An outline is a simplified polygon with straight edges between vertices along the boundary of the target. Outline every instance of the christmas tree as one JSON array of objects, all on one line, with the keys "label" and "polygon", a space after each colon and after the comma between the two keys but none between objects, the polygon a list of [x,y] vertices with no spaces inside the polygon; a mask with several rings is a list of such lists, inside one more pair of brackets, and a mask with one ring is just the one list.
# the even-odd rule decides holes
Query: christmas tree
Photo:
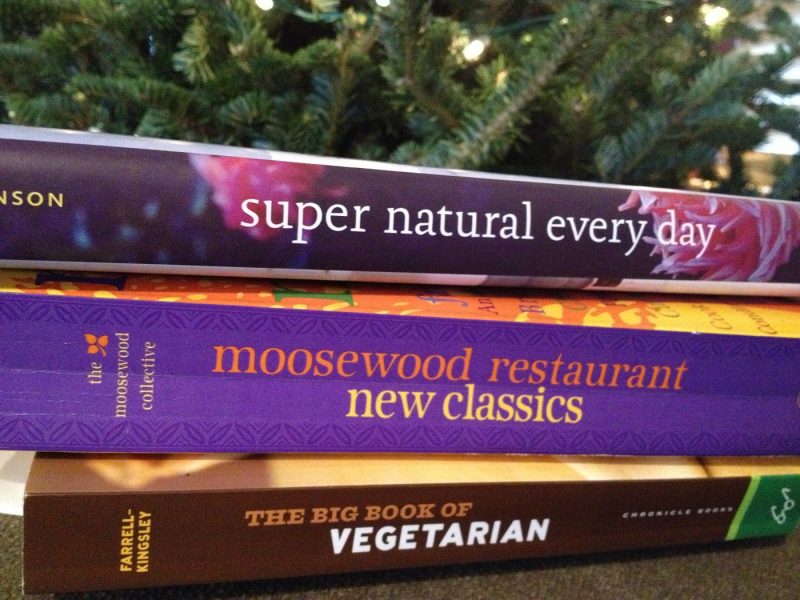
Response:
[{"label": "christmas tree", "polygon": [[[755,195],[760,191],[747,176],[744,157],[774,130],[800,140],[800,114],[780,99],[800,91],[800,84],[787,82],[781,75],[800,52],[800,28],[790,17],[798,2],[753,2],[746,0],[604,0],[562,3],[543,0],[494,0],[476,3],[447,0],[1,0],[0,5],[0,122],[133,134],[415,164],[633,184],[685,187],[692,174],[717,191]],[[800,160],[797,156],[776,168],[769,193],[774,197],[800,199]],[[769,52],[755,53],[747,48],[769,39]]]}]

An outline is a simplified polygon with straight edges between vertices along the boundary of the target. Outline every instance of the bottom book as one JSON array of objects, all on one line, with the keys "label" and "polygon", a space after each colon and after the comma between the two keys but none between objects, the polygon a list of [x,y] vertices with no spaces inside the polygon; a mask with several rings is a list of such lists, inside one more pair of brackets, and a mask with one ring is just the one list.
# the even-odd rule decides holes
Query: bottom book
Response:
[{"label": "bottom book", "polygon": [[83,591],[271,578],[618,550],[790,534],[800,519],[800,457],[715,459],[624,457],[351,455],[113,455],[37,454],[31,468],[24,505],[24,586],[27,593]]}]

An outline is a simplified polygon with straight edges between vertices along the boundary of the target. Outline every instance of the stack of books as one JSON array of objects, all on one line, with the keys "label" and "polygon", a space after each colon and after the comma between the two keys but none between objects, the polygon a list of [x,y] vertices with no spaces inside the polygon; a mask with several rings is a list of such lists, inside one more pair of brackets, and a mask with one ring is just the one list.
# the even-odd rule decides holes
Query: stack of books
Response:
[{"label": "stack of books", "polygon": [[800,204],[702,193],[605,185],[417,168],[100,134],[0,126],[0,449],[36,451],[24,505],[24,582],[27,592],[76,591],[241,580],[614,550],[790,534],[800,518]]}]

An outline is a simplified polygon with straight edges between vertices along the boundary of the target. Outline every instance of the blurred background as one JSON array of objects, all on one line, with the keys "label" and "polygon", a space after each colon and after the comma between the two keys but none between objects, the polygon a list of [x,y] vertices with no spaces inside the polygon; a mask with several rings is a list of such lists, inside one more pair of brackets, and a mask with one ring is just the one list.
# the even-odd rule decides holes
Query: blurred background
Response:
[{"label": "blurred background", "polygon": [[466,2],[454,0],[0,0],[0,122],[220,143],[344,157],[570,179],[715,190],[719,192],[800,200],[800,1],[603,0],[580,2],[521,0]]}]

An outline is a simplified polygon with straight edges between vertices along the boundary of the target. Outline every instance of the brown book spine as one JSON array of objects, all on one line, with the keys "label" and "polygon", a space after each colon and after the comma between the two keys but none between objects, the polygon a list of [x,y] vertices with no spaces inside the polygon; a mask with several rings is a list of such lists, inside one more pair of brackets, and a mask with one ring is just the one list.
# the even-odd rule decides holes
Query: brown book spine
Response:
[{"label": "brown book spine", "polygon": [[749,476],[713,479],[554,482],[490,484],[395,485],[218,491],[29,494],[25,500],[24,561],[25,588],[28,593],[140,587],[257,579],[569,554],[726,540],[752,483]]}]

